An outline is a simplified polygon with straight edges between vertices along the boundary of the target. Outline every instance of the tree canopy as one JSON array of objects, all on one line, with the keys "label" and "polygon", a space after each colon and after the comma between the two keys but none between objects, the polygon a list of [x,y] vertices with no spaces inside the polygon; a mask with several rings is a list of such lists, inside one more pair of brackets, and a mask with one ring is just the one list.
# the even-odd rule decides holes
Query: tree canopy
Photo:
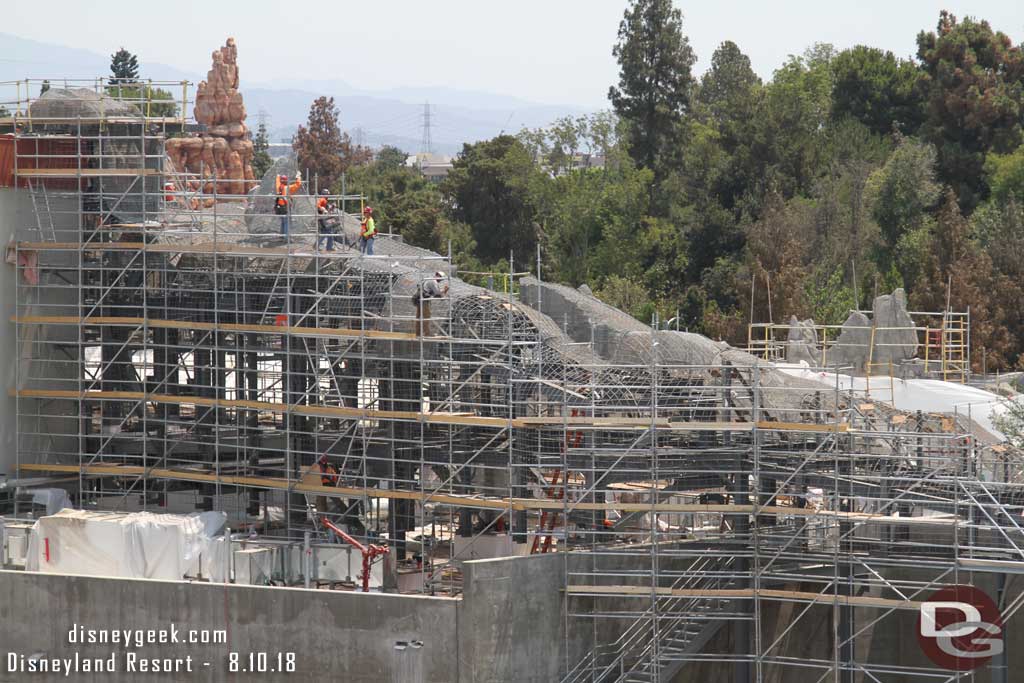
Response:
[{"label": "tree canopy", "polygon": [[300,170],[307,170],[309,175],[307,181],[316,183],[321,187],[330,187],[351,167],[368,161],[373,154],[367,148],[353,144],[349,135],[340,129],[340,113],[332,97],[321,96],[312,103],[306,125],[299,127],[293,142],[293,148],[296,152]]},{"label": "tree canopy", "polygon": [[112,82],[126,84],[134,83],[139,78],[139,68],[137,56],[129,52],[122,46],[118,51],[111,55],[111,63],[110,67],[112,76]]},{"label": "tree canopy", "polygon": [[628,128],[630,154],[639,166],[653,170],[659,179],[668,172],[668,166],[676,160],[680,147],[680,119],[688,113],[693,79],[691,72],[696,56],[682,30],[682,15],[670,0],[633,0],[625,12],[618,31],[618,39],[612,51],[620,66],[618,84],[609,89],[609,98],[615,111]]},{"label": "tree canopy", "polygon": [[260,121],[257,128],[257,132],[253,139],[253,153],[252,165],[253,171],[256,178],[262,178],[265,173],[269,170],[273,162],[269,154],[269,137],[265,122]]},{"label": "tree canopy", "polygon": [[904,59],[865,44],[842,50],[820,42],[787,58],[766,81],[758,77],[740,46],[728,39],[718,46],[698,82],[691,73],[696,57],[684,33],[683,17],[668,0],[629,0],[613,49],[620,71],[609,93],[610,111],[563,117],[546,126],[464,145],[444,183],[432,185],[393,148],[381,149],[374,160],[350,170],[347,187],[367,194],[385,223],[409,242],[445,253],[450,241],[456,264],[473,271],[532,264],[539,245],[544,277],[576,286],[586,284],[600,297],[641,319],[678,317],[681,326],[743,345],[749,322],[811,317],[818,323],[841,323],[852,309],[870,306],[873,295],[903,287],[917,310],[970,309],[974,365],[1008,369],[1024,367],[1024,81],[1021,47],[983,20],[940,13],[936,31],[919,33],[917,58]]}]

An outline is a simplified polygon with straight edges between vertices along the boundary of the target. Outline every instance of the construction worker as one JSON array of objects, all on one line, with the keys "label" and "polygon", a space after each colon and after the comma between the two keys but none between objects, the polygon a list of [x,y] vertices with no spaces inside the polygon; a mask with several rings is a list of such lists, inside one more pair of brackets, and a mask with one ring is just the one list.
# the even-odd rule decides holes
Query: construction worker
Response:
[{"label": "construction worker", "polygon": [[[330,464],[326,455],[321,455],[317,462],[320,475],[320,485],[327,487],[334,487],[338,486],[339,480],[338,470],[331,464]],[[318,508],[328,512],[336,511],[339,505],[338,499],[319,496],[317,503]]]},{"label": "construction worker", "polygon": [[332,214],[336,212],[334,207],[329,203],[328,198],[329,190],[325,188],[321,190],[321,196],[317,199],[318,229],[317,250],[319,250],[321,242],[325,239],[327,240],[326,251],[333,251],[334,247],[334,231],[339,222],[338,218]]},{"label": "construction worker", "polygon": [[336,468],[330,464],[326,455],[321,455],[318,461],[321,482],[321,486],[336,487],[338,482],[338,472]]},{"label": "construction worker", "polygon": [[301,189],[302,181],[302,177],[301,172],[297,172],[296,179],[293,183],[289,184],[289,179],[287,175],[279,175],[277,178],[275,192],[276,196],[274,208],[275,214],[279,215],[281,220],[281,235],[287,237],[290,229],[290,214],[291,208],[289,198]]},{"label": "construction worker", "polygon": [[413,296],[413,302],[417,310],[417,334],[424,337],[429,330],[430,310],[429,299],[441,298],[445,296],[449,290],[449,285],[445,282],[446,276],[442,271],[436,271],[432,278],[428,278],[419,285],[416,292]]},{"label": "construction worker", "polygon": [[377,233],[374,220],[372,215],[373,211],[369,205],[363,208],[363,217],[360,228],[360,249],[362,253],[369,256],[373,256],[373,246],[375,237]]}]

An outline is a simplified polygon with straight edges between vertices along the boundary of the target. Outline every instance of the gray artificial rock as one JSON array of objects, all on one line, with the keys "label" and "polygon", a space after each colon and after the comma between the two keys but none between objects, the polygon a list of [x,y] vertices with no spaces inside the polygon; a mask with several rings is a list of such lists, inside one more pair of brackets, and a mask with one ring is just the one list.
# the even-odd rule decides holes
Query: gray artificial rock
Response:
[{"label": "gray artificial rock", "polygon": [[871,358],[873,364],[887,365],[891,362],[895,365],[916,355],[918,343],[918,339],[913,320],[907,311],[906,295],[903,289],[899,288],[890,295],[880,295],[873,301],[873,321],[876,326],[876,330]]},{"label": "gray artificial rock", "polygon": [[790,317],[786,349],[786,361],[792,363],[806,362],[812,367],[819,367],[821,362],[820,352],[817,346],[819,342],[813,319],[800,321],[794,316]]},{"label": "gray artificial rock", "polygon": [[[280,234],[280,217],[274,213],[274,207],[276,188],[276,179],[278,175],[286,175],[293,180],[299,169],[295,156],[286,156],[276,160],[264,175],[254,193],[250,197],[245,213],[248,230],[251,234]],[[308,193],[305,177],[302,190],[290,199],[292,215],[290,223],[290,232],[294,234],[305,232],[315,232],[315,201]]]},{"label": "gray artificial rock", "polygon": [[850,368],[857,372],[863,372],[871,336],[871,321],[862,313],[855,311],[850,313],[835,344],[829,347],[825,355],[824,366],[835,368]]},{"label": "gray artificial rock", "polygon": [[71,119],[78,118],[117,117],[142,118],[140,110],[131,103],[119,100],[107,94],[100,93],[88,88],[51,88],[31,104],[29,108],[30,117],[34,119],[59,118]]}]

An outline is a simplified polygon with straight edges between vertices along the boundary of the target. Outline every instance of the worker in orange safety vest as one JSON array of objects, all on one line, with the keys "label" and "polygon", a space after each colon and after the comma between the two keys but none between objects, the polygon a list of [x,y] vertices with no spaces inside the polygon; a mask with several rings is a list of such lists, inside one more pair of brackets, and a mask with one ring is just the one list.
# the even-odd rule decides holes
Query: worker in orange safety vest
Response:
[{"label": "worker in orange safety vest", "polygon": [[301,189],[302,181],[302,177],[301,172],[297,172],[295,181],[289,184],[287,175],[279,175],[276,182],[275,193],[276,195],[274,209],[275,214],[279,215],[281,219],[281,235],[287,237],[290,229],[290,212],[291,210],[289,198]]}]

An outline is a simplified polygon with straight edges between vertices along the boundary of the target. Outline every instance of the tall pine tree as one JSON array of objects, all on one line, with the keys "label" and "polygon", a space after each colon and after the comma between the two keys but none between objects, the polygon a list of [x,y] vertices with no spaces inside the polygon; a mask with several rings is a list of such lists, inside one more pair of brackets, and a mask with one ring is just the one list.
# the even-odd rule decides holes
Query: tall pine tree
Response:
[{"label": "tall pine tree", "polygon": [[134,83],[138,78],[139,73],[137,56],[129,52],[122,46],[118,51],[111,55],[111,70],[113,83],[126,84]]},{"label": "tall pine tree", "polygon": [[966,18],[960,22],[950,13],[942,11],[936,32],[921,32],[917,39],[922,76],[918,84],[925,99],[926,117],[923,128],[924,135],[937,147],[940,178],[956,190],[959,206],[969,212],[988,195],[983,169],[986,153],[1006,154],[1014,150],[1024,138],[1024,55],[1006,34],[992,29],[988,22]]},{"label": "tall pine tree", "polygon": [[670,165],[678,159],[681,147],[680,119],[688,112],[693,78],[691,72],[696,56],[682,30],[682,14],[674,8],[671,0],[633,0],[620,23],[617,42],[612,51],[620,64],[619,84],[609,89],[609,98],[616,112],[628,126],[630,154],[638,165],[653,170],[657,182],[664,178]]},{"label": "tall pine tree", "polygon": [[257,132],[253,141],[253,149],[254,153],[252,161],[252,166],[254,174],[257,178],[261,178],[271,166],[273,162],[269,154],[269,142],[268,133],[265,122],[261,120],[257,128]]}]

